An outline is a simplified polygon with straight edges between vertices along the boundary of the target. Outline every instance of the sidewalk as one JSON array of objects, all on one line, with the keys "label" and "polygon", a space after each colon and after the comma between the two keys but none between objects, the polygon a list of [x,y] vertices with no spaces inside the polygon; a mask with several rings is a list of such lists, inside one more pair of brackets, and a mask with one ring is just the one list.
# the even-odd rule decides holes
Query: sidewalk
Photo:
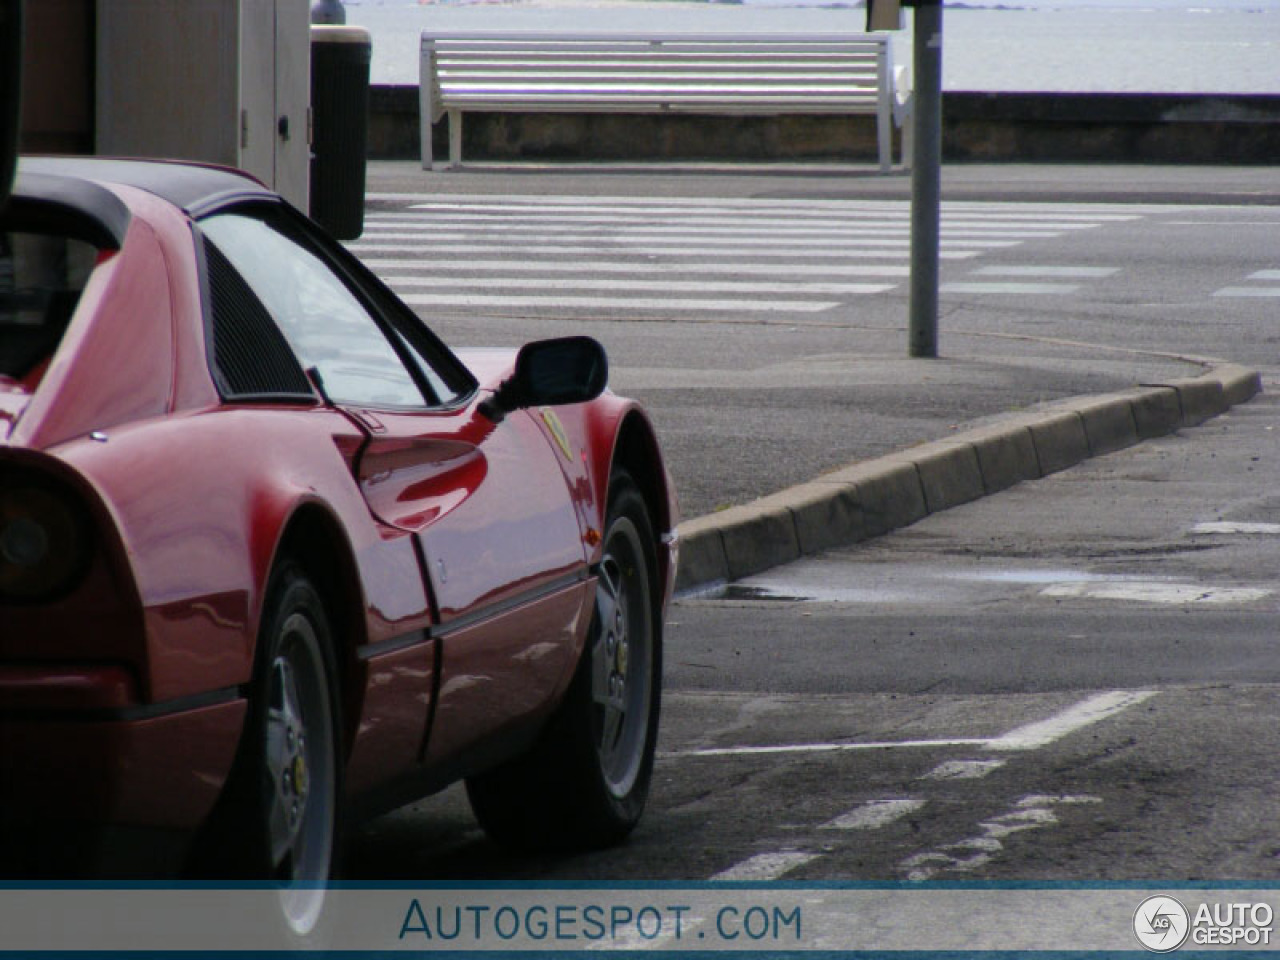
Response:
[{"label": "sidewalk", "polygon": [[[454,345],[504,343],[574,332],[596,335],[610,348],[614,389],[641,400],[653,416],[688,519],[681,525],[681,590],[738,578],[825,548],[873,536],[1018,482],[1055,472],[1083,459],[1203,421],[1261,389],[1256,372],[1210,360],[1085,343],[1050,327],[1037,336],[1001,323],[961,324],[942,318],[942,358],[925,361],[906,357],[905,280],[896,295],[809,317],[781,316],[757,322],[706,322],[690,316],[664,321],[485,316],[427,318]],[[909,200],[909,176],[868,174],[867,168],[648,168],[504,166],[426,173],[409,163],[372,163],[369,169],[369,209],[389,209],[421,194],[621,197]],[[1030,203],[1277,203],[1274,168],[1166,168],[1022,166],[945,168],[943,200],[1013,200]]]}]

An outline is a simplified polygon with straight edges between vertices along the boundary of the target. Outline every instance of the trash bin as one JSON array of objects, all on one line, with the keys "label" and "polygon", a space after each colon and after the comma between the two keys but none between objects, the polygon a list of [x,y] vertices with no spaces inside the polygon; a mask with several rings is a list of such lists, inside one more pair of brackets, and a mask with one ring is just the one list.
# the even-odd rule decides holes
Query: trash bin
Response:
[{"label": "trash bin", "polygon": [[311,31],[312,156],[310,170],[310,216],[338,239],[349,240],[357,238],[363,230],[371,43],[369,31],[351,26],[313,25]]}]

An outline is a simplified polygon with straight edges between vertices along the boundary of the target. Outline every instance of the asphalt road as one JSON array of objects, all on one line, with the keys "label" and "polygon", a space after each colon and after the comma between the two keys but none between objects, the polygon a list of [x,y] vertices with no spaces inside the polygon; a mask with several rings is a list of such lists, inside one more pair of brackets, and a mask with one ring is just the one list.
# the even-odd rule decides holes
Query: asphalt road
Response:
[{"label": "asphalt road", "polygon": [[671,610],[665,724],[652,804],[633,842],[611,852],[534,862],[506,857],[479,835],[456,789],[362,827],[352,851],[358,879],[698,880],[716,878],[808,880],[1258,880],[1275,878],[1280,845],[1276,838],[1280,661],[1275,654],[1280,496],[1265,486],[1280,466],[1280,401],[1266,395],[1216,421],[941,514],[870,544],[832,553],[746,581],[727,595],[683,600]]},{"label": "asphalt road", "polygon": [[[1023,349],[1032,387],[1053,366],[1064,374],[1054,390],[1125,375],[1152,353],[1219,356],[1261,369],[1269,392],[1215,420],[934,516],[887,537],[769,572],[718,595],[684,598],[671,610],[662,752],[650,809],[632,842],[613,851],[555,860],[514,860],[486,842],[456,789],[368,824],[355,833],[350,866],[354,879],[548,880],[1271,879],[1277,874],[1279,659],[1275,653],[1280,496],[1272,487],[1280,463],[1276,307],[1280,302],[1280,212],[1266,204],[1137,203],[1092,211],[1118,217],[1001,247],[946,267],[943,284],[1027,281],[1070,286],[1064,289],[943,287],[944,350],[977,344],[958,378],[981,388],[979,357],[999,343],[1002,372]],[[712,433],[717,416],[772,454],[766,442],[782,436],[808,470],[821,460],[806,440],[836,427],[804,416],[822,375],[854,368],[840,336],[882,334],[886,357],[901,323],[905,290],[899,285],[826,308],[831,328],[761,321],[742,339],[696,313],[671,318],[659,328],[683,383],[664,382],[652,362],[653,319],[552,320],[527,309],[508,317],[441,319],[456,330],[495,339],[592,324],[612,337],[617,379],[631,384],[684,446],[674,414],[688,410]],[[850,404],[880,443],[912,443],[908,428],[945,422],[948,400],[887,374]],[[756,373],[750,411],[726,374]],[[1044,216],[1033,204],[1004,203],[998,214]],[[893,417],[932,395],[930,416]],[[684,468],[695,472],[703,462],[690,445]],[[789,364],[794,383],[768,385]],[[788,472],[762,465],[769,482]],[[698,384],[719,375],[714,395]]]}]

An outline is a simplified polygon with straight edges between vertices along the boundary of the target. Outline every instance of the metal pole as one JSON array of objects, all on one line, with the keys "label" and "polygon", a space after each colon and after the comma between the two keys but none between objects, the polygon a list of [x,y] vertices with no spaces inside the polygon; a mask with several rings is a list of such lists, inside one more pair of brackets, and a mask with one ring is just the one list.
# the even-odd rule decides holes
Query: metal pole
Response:
[{"label": "metal pole", "polygon": [[935,358],[938,354],[938,297],[940,210],[942,48],[943,35],[942,0],[917,0],[915,8],[913,55],[914,92],[913,125],[915,153],[912,173],[911,246],[911,274],[909,320],[909,356]]}]

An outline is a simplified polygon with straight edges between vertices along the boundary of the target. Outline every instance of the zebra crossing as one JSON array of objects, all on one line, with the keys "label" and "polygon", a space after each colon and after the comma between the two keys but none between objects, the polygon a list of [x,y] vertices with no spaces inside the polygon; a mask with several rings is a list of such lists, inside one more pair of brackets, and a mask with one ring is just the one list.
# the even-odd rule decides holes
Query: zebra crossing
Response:
[{"label": "zebra crossing", "polygon": [[[410,305],[439,312],[482,310],[492,315],[565,315],[580,311],[617,318],[650,318],[667,314],[820,314],[860,298],[904,289],[910,275],[910,203],[898,201],[824,199],[497,195],[414,197],[399,208],[368,213],[362,238],[348,246]],[[959,264],[995,252],[1004,253],[1031,240],[1051,239],[1143,217],[1142,212],[1115,206],[958,202],[943,204],[940,234],[942,261]],[[1082,278],[1108,275],[1092,267],[1026,267],[1004,276],[992,274],[974,283],[944,285],[943,293],[1069,293]]]}]

